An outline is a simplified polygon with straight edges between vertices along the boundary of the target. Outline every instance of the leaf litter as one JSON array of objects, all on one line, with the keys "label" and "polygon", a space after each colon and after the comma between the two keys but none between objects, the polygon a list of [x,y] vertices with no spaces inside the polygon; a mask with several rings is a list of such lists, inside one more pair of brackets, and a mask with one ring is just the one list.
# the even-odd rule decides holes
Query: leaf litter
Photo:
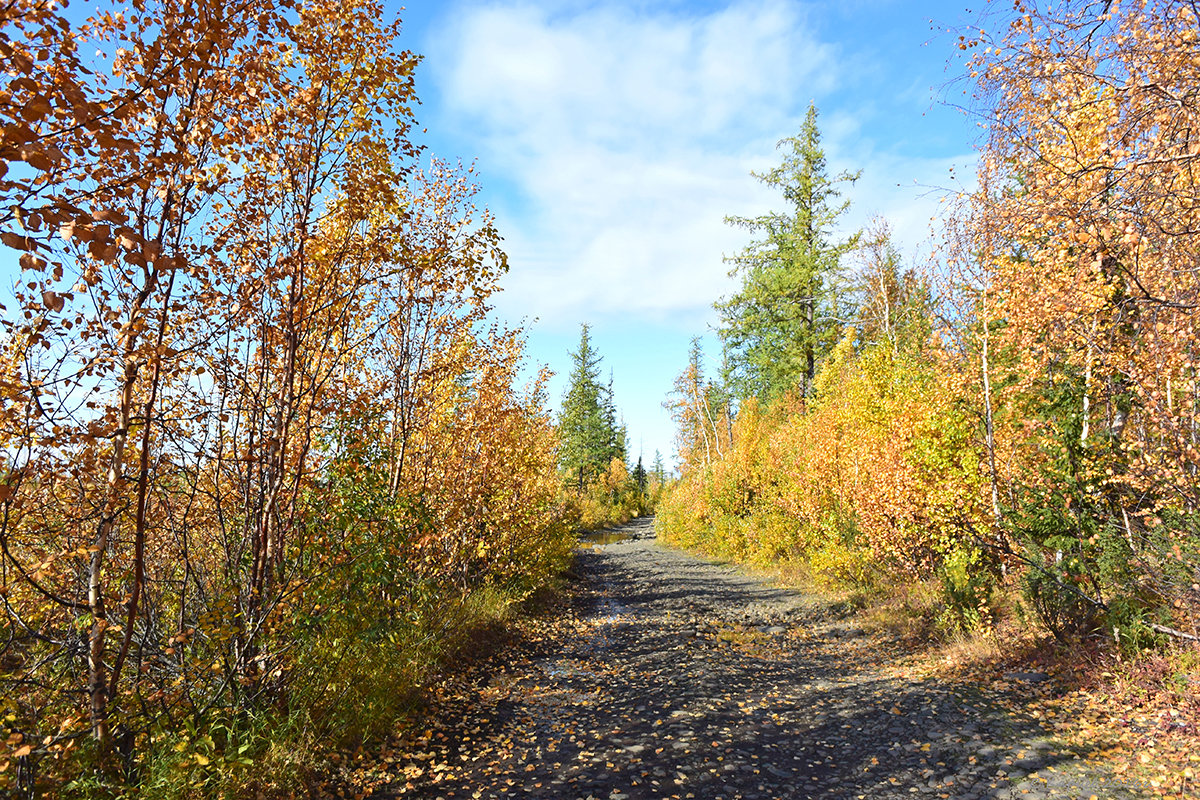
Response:
[{"label": "leaf litter", "polygon": [[1086,723],[1104,715],[1099,701],[1082,723],[1088,705],[1083,694],[1063,692],[1057,680],[981,679],[976,673],[939,674],[920,663],[892,634],[860,628],[827,600],[771,586],[731,568],[656,545],[649,520],[632,522],[629,538],[579,551],[575,580],[551,612],[520,624],[509,647],[449,677],[432,692],[424,716],[373,754],[361,754],[341,771],[339,796],[383,798],[686,798],[762,800],[769,798],[1074,798],[1195,797],[1190,785],[1174,782],[1172,795],[1114,754],[1146,733],[1120,734],[1121,725],[1094,727]]}]

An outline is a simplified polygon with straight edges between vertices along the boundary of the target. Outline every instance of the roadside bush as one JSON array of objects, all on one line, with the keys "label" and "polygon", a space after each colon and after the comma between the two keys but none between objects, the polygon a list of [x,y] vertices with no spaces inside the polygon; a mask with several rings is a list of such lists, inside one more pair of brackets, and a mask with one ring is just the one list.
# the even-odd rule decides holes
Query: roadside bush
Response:
[{"label": "roadside bush", "polygon": [[[951,379],[937,376],[931,358],[918,351],[898,353],[885,346],[856,351],[854,332],[849,332],[826,360],[814,387],[815,396],[801,409],[792,397],[765,411],[751,399],[737,412],[732,445],[708,466],[685,475],[666,500],[659,524],[666,540],[728,557],[763,563],[789,556],[806,562],[813,577],[828,585],[885,592],[896,581],[940,576],[943,562],[981,525],[985,482],[975,426],[958,402]],[[955,598],[955,615],[980,606],[984,577],[961,590],[973,597],[965,606]]]},{"label": "roadside bush", "polygon": [[949,634],[965,634],[990,631],[994,620],[992,601],[996,583],[993,569],[985,561],[984,553],[976,547],[965,546],[953,551],[943,560],[940,571],[942,597],[945,608],[939,616],[939,627]]}]

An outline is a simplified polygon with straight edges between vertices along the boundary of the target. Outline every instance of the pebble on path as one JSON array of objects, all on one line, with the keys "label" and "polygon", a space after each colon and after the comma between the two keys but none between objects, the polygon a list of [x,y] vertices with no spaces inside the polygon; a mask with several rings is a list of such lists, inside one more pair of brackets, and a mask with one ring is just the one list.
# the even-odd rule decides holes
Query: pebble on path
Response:
[{"label": "pebble on path", "polygon": [[[593,798],[597,800],[639,800],[643,798],[885,800],[916,797],[967,800],[1120,799],[1140,796],[1086,760],[1087,753],[1056,743],[1036,721],[1017,719],[955,687],[931,680],[903,679],[886,669],[890,643],[839,618],[817,599],[766,585],[727,566],[716,565],[655,544],[651,520],[638,520],[602,542],[581,549],[576,569],[581,581],[555,637],[527,643],[501,658],[501,664],[434,708],[431,721],[397,748],[401,755],[377,798]],[[1007,680],[1034,685],[1049,678],[1039,673],[1015,673]]]}]

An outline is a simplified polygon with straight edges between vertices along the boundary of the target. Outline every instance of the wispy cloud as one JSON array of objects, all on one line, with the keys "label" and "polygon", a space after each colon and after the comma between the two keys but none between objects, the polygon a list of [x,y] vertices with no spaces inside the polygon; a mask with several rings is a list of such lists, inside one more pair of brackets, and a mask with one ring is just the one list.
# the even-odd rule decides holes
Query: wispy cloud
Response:
[{"label": "wispy cloud", "polygon": [[[839,89],[840,48],[817,38],[802,5],[784,0],[745,0],[704,15],[642,11],[630,6],[554,6],[513,3],[463,5],[428,47],[430,74],[440,93],[441,125],[454,127],[477,151],[485,178],[510,190],[493,196],[513,267],[500,302],[506,316],[538,316],[551,326],[631,312],[695,330],[712,318],[711,303],[731,288],[721,256],[745,245],[745,234],[722,224],[725,214],[755,214],[779,203],[747,175],[774,162],[774,141],[795,132],[810,99],[821,105]],[[858,217],[874,212],[927,218],[910,185],[942,163],[915,163],[876,152],[859,135],[851,108],[830,116],[825,130],[832,164],[866,167],[865,183],[854,193]],[[863,187],[873,194],[862,203]]]}]

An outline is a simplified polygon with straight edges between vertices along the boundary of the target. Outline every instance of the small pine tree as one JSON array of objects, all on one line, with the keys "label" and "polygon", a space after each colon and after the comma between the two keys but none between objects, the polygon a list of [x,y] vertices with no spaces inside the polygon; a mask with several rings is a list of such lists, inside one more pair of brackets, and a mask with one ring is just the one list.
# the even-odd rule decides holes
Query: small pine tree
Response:
[{"label": "small pine tree", "polygon": [[633,478],[639,492],[644,494],[647,489],[647,474],[643,464],[643,460],[640,454],[633,472]]},{"label": "small pine tree", "polygon": [[560,439],[559,461],[561,470],[581,489],[588,481],[605,472],[614,458],[625,462],[627,450],[625,427],[618,422],[611,372],[607,386],[599,382],[601,357],[591,344],[589,325],[583,324],[578,348],[572,355],[572,367],[558,420]]},{"label": "small pine tree", "polygon": [[607,448],[605,452],[609,461],[614,458],[627,462],[628,444],[627,430],[623,421],[618,421],[618,413],[616,408],[613,387],[613,377],[610,369],[609,381],[601,396],[601,404],[603,423],[607,437]]}]

